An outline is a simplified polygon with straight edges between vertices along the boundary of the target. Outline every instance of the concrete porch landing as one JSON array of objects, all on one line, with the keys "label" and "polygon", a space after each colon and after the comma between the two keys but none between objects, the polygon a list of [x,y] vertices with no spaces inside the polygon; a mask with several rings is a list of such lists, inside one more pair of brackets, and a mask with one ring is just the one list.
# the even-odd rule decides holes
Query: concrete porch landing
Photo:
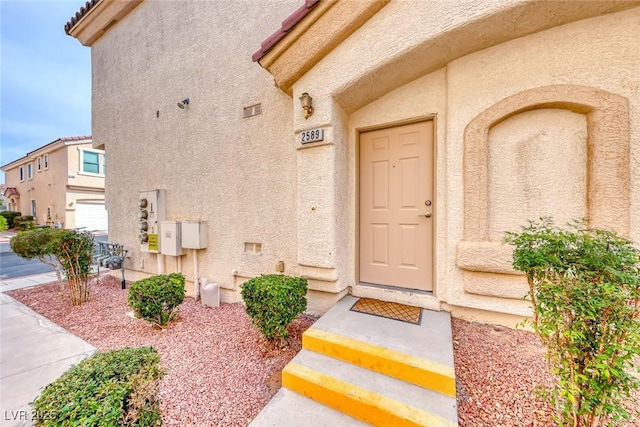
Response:
[{"label": "concrete porch landing", "polygon": [[449,313],[423,310],[421,324],[417,325],[350,311],[358,297],[346,296],[335,305],[303,335],[303,348],[281,373],[283,386],[263,410],[251,423],[251,427],[280,426],[359,426],[363,425],[398,426],[457,426],[457,411],[455,395],[455,377],[451,326]]}]

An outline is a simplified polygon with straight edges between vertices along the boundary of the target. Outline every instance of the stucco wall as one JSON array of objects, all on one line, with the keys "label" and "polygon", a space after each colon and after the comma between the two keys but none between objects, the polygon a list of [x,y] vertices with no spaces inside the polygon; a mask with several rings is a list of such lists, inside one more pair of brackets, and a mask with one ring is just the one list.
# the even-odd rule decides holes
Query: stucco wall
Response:
[{"label": "stucco wall", "polygon": [[[274,273],[277,261],[284,261],[286,274],[298,275],[296,235],[297,160],[292,125],[292,99],[274,87],[272,77],[251,60],[252,51],[299,5],[297,1],[266,2],[257,8],[255,2],[207,2],[197,1],[161,2],[145,1],[92,46],[93,92],[93,137],[97,145],[105,144],[108,159],[106,189],[106,200],[110,224],[109,240],[124,244],[131,251],[126,263],[128,279],[133,280],[158,271],[157,255],[138,251],[138,192],[156,189],[166,189],[166,216],[168,220],[207,220],[209,247],[199,253],[200,275],[223,286],[223,301],[239,300],[239,286],[246,278],[265,273]],[[182,269],[190,283],[193,279],[193,258],[190,252],[182,258]],[[243,107],[261,103],[263,113],[243,120]],[[178,267],[177,259],[166,256],[165,271],[175,271]],[[245,250],[246,242],[262,244],[261,254]],[[175,104],[187,97],[191,100],[186,109],[179,109]]]},{"label": "stucco wall", "polygon": [[[640,8],[577,21],[504,42],[452,60],[439,71],[432,70],[425,50],[423,76],[385,94],[377,100],[358,105],[372,93],[378,80],[383,86],[396,75],[407,78],[403,66],[411,65],[413,74],[419,72],[420,66],[415,60],[408,64],[405,52],[416,46],[428,45],[429,31],[437,33],[437,26],[421,25],[413,32],[385,32],[381,28],[403,28],[405,23],[439,16],[451,3],[438,3],[423,9],[410,2],[392,2],[294,84],[294,94],[307,92],[314,96],[315,115],[307,121],[295,114],[296,131],[315,126],[341,126],[348,121],[348,131],[344,141],[333,141],[335,159],[340,155],[339,145],[346,143],[348,148],[349,202],[345,208],[335,199],[337,217],[346,216],[348,225],[336,233],[336,246],[348,247],[354,260],[356,252],[357,136],[359,129],[384,125],[415,118],[435,116],[437,132],[436,285],[435,296],[452,310],[471,316],[468,309],[522,315],[529,314],[528,303],[519,300],[526,291],[523,279],[508,269],[509,249],[500,244],[502,232],[541,214],[553,215],[561,223],[566,219],[582,216],[591,209],[586,192],[588,142],[601,124],[588,123],[581,108],[551,105],[546,109],[520,113],[489,130],[489,173],[493,179],[487,189],[490,238],[470,248],[464,245],[465,130],[470,123],[493,105],[524,91],[544,87],[552,94],[555,86],[572,85],[583,87],[597,97],[604,93],[621,100],[620,106],[629,112],[621,112],[605,138],[624,136],[627,125],[630,153],[619,158],[626,166],[627,176],[613,182],[598,182],[601,186],[613,188],[621,182],[620,193],[629,192],[628,226],[617,227],[618,219],[607,215],[598,217],[599,224],[621,230],[635,241],[640,239],[640,121],[640,67],[637,54],[640,50]],[[461,14],[442,20],[453,41],[458,18],[477,19],[480,15],[485,24],[472,28],[480,34],[492,31],[491,14],[501,15],[507,2],[486,3],[482,5],[458,4]],[[508,174],[517,172],[520,183],[511,190],[521,193],[529,181],[535,181],[535,191],[517,202],[537,206],[533,209],[513,211],[515,200],[506,200],[507,188],[498,183],[508,181]],[[537,170],[521,173],[517,149],[500,146],[510,141],[521,145],[527,141],[534,145],[525,149],[524,160]],[[459,250],[479,264],[460,268]],[[347,119],[335,121],[334,111],[348,112]],[[354,263],[350,259],[348,275],[355,281]],[[543,147],[550,160],[545,161],[538,149]],[[455,57],[455,45],[451,44],[450,56]],[[562,145],[549,146],[560,139]]]},{"label": "stucco wall", "polygon": [[[252,52],[299,3],[277,1],[257,10],[254,2],[143,2],[92,46],[94,143],[108,152],[107,205],[110,215],[110,239],[130,248],[129,280],[158,272],[157,256],[137,250],[138,192],[160,188],[167,191],[167,220],[207,220],[210,246],[199,254],[201,276],[222,285],[226,301],[239,300],[239,285],[249,277],[274,271],[277,261],[284,261],[286,273],[310,278],[311,312],[320,312],[348,290],[359,294],[357,263],[358,132],[410,120],[434,120],[436,132],[435,190],[435,286],[432,294],[374,292],[370,295],[491,319],[477,313],[529,314],[523,279],[509,268],[510,249],[500,243],[502,231],[515,227],[530,215],[551,214],[561,221],[587,213],[604,225],[610,222],[634,240],[640,240],[640,82],[640,7],[615,13],[632,2],[536,2],[499,0],[450,2],[392,1],[294,83],[292,99],[274,86],[270,75],[249,60]],[[469,127],[488,113],[525,102],[528,95],[544,100],[547,93],[561,98],[508,112],[487,125],[482,163],[469,162]],[[312,127],[325,129],[325,141],[302,146],[295,137]],[[306,120],[296,98],[305,91],[313,97],[315,114]],[[477,218],[468,218],[470,200],[482,207],[487,228],[477,232]],[[241,108],[261,102],[263,114],[243,120]],[[193,280],[192,253],[182,257],[181,269]],[[618,185],[622,200],[607,213],[606,202]],[[478,169],[488,184],[469,196]],[[595,167],[607,153],[616,158],[613,168]],[[178,260],[166,256],[165,271],[176,271]],[[261,243],[262,253],[245,251],[246,243]],[[175,104],[188,96],[189,108],[179,110]]]},{"label": "stucco wall", "polygon": [[[627,98],[629,106],[631,160],[630,189],[630,217],[629,236],[636,241],[640,236],[639,208],[637,191],[640,169],[637,162],[640,146],[640,109],[637,53],[640,48],[640,41],[636,36],[640,31],[640,8],[570,24],[503,44],[454,61],[448,67],[449,130],[448,141],[464,141],[464,130],[468,123],[489,107],[507,97],[529,89],[569,83],[594,88]],[[514,311],[515,303],[494,301],[476,294],[481,294],[517,298],[508,282],[515,283],[515,278],[476,273],[463,273],[464,287],[476,295],[472,295],[457,286],[452,287],[451,300],[455,304],[480,307],[486,304],[502,311]],[[545,203],[557,204],[551,213],[561,222],[571,214],[578,215],[583,208],[576,206],[579,201],[568,194],[564,183],[558,182],[554,191],[545,191]],[[585,147],[576,147],[571,152],[566,167],[579,176],[585,171],[584,155]],[[463,185],[462,176],[451,175],[449,202],[459,207],[461,193],[454,190]],[[462,170],[461,144],[451,144],[451,167]],[[452,217],[450,244],[461,238],[461,217]],[[456,270],[449,276],[450,284],[460,283],[460,270]],[[557,159],[540,164],[550,174]],[[504,213],[515,218],[507,221],[511,228],[523,215]],[[559,122],[566,130],[574,126],[568,117]],[[616,218],[610,218],[599,225],[615,224]],[[526,128],[532,129],[535,125],[528,122]],[[525,294],[521,280],[520,293]],[[565,209],[560,207],[566,203],[570,205]],[[493,234],[492,241],[499,237]],[[572,185],[580,185],[576,180]]]}]

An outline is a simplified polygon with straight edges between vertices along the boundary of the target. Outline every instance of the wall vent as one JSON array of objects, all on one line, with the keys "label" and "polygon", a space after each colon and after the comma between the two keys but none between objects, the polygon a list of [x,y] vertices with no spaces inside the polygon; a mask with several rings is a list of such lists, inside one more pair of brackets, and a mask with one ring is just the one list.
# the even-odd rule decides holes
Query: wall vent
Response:
[{"label": "wall vent", "polygon": [[261,253],[262,251],[262,243],[246,242],[244,244],[244,252],[247,253]]},{"label": "wall vent", "polygon": [[244,107],[243,112],[243,118],[246,118],[261,114],[262,113],[261,104],[255,104],[255,105]]}]

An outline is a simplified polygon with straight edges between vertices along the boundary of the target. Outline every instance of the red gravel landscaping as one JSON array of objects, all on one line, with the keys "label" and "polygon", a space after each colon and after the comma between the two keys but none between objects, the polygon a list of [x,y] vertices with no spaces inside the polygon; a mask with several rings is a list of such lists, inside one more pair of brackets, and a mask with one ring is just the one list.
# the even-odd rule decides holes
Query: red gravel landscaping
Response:
[{"label": "red gravel landscaping", "polygon": [[[251,323],[241,304],[224,304],[214,309],[206,308],[191,298],[186,298],[179,311],[180,318],[164,330],[159,330],[140,320],[127,316],[127,291],[120,290],[120,280],[106,275],[92,289],[89,303],[73,307],[67,293],[61,293],[56,283],[14,291],[8,294],[64,328],[92,344],[102,351],[125,347],[154,346],[161,355],[162,364],[168,373],[161,382],[160,395],[164,426],[247,426],[280,387],[279,372],[300,349],[302,333],[315,322],[313,318],[301,316],[291,324],[289,346],[282,349],[267,346]],[[459,423],[461,427],[553,426],[550,408],[531,392],[536,385],[550,381],[547,373],[543,348],[534,333],[452,319],[457,382]],[[634,419],[619,426],[640,426],[640,391],[633,394],[636,399],[628,408]]]}]

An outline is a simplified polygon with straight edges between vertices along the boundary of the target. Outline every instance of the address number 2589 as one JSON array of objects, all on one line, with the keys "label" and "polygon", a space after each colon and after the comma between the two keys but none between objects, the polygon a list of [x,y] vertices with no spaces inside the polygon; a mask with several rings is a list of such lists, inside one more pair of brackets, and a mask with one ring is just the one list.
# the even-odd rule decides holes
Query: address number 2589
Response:
[{"label": "address number 2589", "polygon": [[308,130],[301,133],[301,138],[300,142],[303,144],[314,142],[321,141],[324,139],[324,129],[310,129],[312,130]]}]

